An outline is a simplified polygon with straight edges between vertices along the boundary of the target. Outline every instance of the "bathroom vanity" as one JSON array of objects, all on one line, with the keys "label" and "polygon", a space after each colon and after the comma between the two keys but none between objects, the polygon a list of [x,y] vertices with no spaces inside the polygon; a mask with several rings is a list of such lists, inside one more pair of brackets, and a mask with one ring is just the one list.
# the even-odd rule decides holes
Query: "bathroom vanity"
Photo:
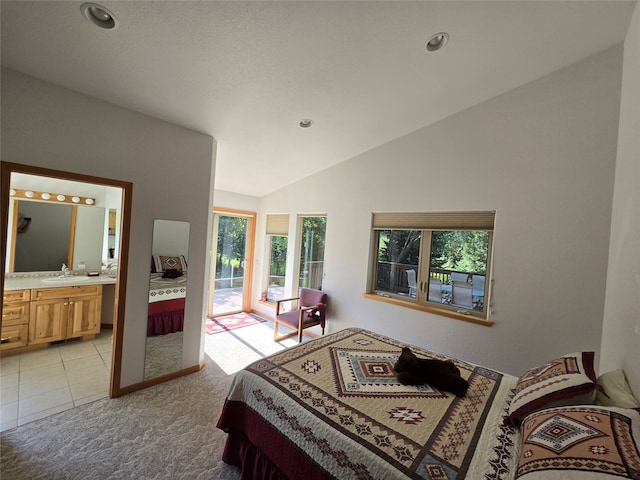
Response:
[{"label": "bathroom vanity", "polygon": [[114,284],[116,279],[106,274],[95,277],[81,276],[58,277],[53,276],[6,278],[3,299],[2,326],[2,341],[0,348],[2,354],[15,354],[40,348],[45,348],[52,342],[79,337],[90,341],[100,332],[102,312],[102,290],[104,284]]}]

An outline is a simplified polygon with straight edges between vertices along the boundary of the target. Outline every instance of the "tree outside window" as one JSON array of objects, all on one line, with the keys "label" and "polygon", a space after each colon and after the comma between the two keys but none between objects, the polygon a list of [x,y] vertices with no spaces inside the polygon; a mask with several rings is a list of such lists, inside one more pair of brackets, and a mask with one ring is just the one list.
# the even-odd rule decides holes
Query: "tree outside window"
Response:
[{"label": "tree outside window", "polygon": [[308,217],[301,217],[301,222],[299,248],[299,254],[300,266],[297,286],[322,290],[326,226],[326,216],[310,216]]}]

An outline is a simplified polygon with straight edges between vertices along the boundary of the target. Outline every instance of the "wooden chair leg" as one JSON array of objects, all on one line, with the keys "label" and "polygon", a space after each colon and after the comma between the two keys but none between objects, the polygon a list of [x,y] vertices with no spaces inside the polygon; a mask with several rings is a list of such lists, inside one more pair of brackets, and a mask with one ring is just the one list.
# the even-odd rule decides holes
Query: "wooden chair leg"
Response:
[{"label": "wooden chair leg", "polygon": [[305,311],[304,310],[300,310],[299,316],[298,331],[298,343],[302,343],[303,321],[304,315],[305,315]]},{"label": "wooden chair leg", "polygon": [[277,341],[278,337],[278,323],[276,320],[274,323],[274,341]]}]

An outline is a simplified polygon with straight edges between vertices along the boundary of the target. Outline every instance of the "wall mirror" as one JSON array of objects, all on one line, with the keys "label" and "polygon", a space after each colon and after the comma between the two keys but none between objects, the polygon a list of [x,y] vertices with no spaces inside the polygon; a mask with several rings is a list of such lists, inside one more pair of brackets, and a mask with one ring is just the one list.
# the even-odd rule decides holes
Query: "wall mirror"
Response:
[{"label": "wall mirror", "polygon": [[152,256],[150,260],[149,305],[147,323],[147,336],[145,356],[145,368],[144,381],[180,370],[182,365],[183,331],[185,304],[187,288],[189,231],[191,225],[187,222],[156,219],[153,225]]},{"label": "wall mirror", "polygon": [[63,263],[71,270],[83,270],[116,269],[120,233],[121,189],[34,175],[13,172],[11,176],[11,182],[7,233],[6,272],[36,272],[61,270]]},{"label": "wall mirror", "polygon": [[[4,293],[8,277],[22,274],[9,267],[11,258],[16,256],[16,236],[29,235],[34,243],[42,248],[50,241],[51,232],[46,228],[44,233],[35,227],[44,224],[45,218],[39,213],[37,218],[28,214],[18,215],[24,206],[48,204],[52,209],[46,214],[63,226],[59,229],[68,233],[61,249],[69,262],[70,251],[76,265],[69,263],[69,267],[76,268],[79,262],[84,262],[86,269],[100,268],[103,260],[109,259],[109,213],[113,213],[112,218],[116,223],[112,225],[112,241],[115,284],[103,285],[103,307],[101,323],[113,323],[111,366],[109,393],[112,397],[122,395],[123,391],[120,386],[126,293],[126,284],[132,192],[134,184],[118,180],[33,166],[0,161],[0,250],[2,254],[1,269],[1,289]],[[49,265],[25,266],[15,270],[38,271],[60,270],[59,258]],[[111,303],[111,313],[105,313],[105,303]],[[112,291],[109,302],[105,301],[108,288]],[[70,215],[71,219],[67,228],[66,220]],[[65,196],[63,200],[58,199],[58,195]]]}]

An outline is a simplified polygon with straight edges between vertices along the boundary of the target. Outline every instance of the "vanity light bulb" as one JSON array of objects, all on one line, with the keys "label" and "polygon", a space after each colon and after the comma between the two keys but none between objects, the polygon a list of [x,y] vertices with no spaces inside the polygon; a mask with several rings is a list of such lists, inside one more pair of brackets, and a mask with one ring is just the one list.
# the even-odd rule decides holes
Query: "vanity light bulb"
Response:
[{"label": "vanity light bulb", "polygon": [[14,189],[10,189],[10,196],[15,196],[16,192],[16,190]]},{"label": "vanity light bulb", "polygon": [[41,194],[41,198],[45,200],[49,200],[51,197],[51,195],[50,194],[45,192]]},{"label": "vanity light bulb", "polygon": [[80,198],[76,196],[74,196],[73,198],[72,196],[72,200],[74,203],[78,203],[80,202]]},{"label": "vanity light bulb", "polygon": [[93,199],[89,198],[88,197],[85,201],[86,204],[91,205],[94,203]]},{"label": "vanity light bulb", "polygon": [[60,194],[58,195],[56,196],[58,197],[56,197],[58,201],[63,201],[67,198],[64,195]]},{"label": "vanity light bulb", "polygon": [[29,198],[33,198],[35,195],[36,194],[32,191],[26,191],[25,194],[26,197]]}]

